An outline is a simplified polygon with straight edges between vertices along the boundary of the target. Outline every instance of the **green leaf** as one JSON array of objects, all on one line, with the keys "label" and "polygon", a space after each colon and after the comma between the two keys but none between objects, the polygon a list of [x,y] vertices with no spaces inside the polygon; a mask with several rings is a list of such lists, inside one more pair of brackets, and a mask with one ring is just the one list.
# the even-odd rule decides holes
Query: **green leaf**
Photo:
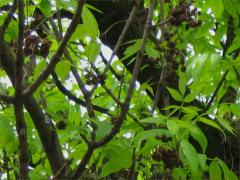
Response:
[{"label": "green leaf", "polygon": [[224,175],[224,180],[238,180],[237,176],[231,171],[228,167],[221,159],[217,158],[216,158],[223,171]]},{"label": "green leaf", "polygon": [[96,123],[98,128],[97,127],[96,136],[97,140],[103,138],[106,134],[110,132],[110,131],[113,126],[111,123],[103,121],[100,121]]},{"label": "green leaf", "polygon": [[199,162],[198,155],[195,149],[187,140],[183,139],[180,143],[180,146],[182,150],[184,155],[187,159],[189,163],[190,170],[192,177],[191,175],[191,179],[201,179],[202,173],[203,172],[199,171]]},{"label": "green leaf", "polygon": [[186,121],[182,121],[177,119],[172,119],[167,121],[167,127],[172,135],[176,135],[178,139],[182,139],[188,135],[188,131],[192,126],[192,124]]},{"label": "green leaf", "polygon": [[89,9],[85,6],[84,5],[82,12],[82,17],[83,23],[87,29],[87,33],[91,38],[95,40],[98,35],[98,30],[99,30],[97,21],[96,20],[94,16]]},{"label": "green leaf", "polygon": [[183,100],[182,96],[179,92],[174,89],[167,87],[168,90],[173,98],[177,101],[182,101]]},{"label": "green leaf", "polygon": [[16,21],[11,21],[11,22],[7,29],[7,33],[10,37],[11,40],[16,40],[18,36],[18,25]]},{"label": "green leaf", "polygon": [[207,163],[206,165],[207,158],[206,154],[198,154],[198,156],[200,167],[202,171],[206,171],[208,168]]},{"label": "green leaf", "polygon": [[230,108],[233,114],[240,117],[240,105],[238,104],[232,104],[231,103]]},{"label": "green leaf", "polygon": [[130,145],[126,140],[122,139],[117,139],[119,140],[114,140],[107,145],[103,150],[103,155],[107,160],[107,161],[103,166],[102,171],[100,176],[103,177],[104,177],[110,174],[118,171],[124,168],[128,168],[131,166],[132,162],[132,150]]},{"label": "green leaf", "polygon": [[222,17],[222,14],[224,10],[224,5],[222,1],[223,0],[211,0],[209,1],[210,5],[210,6],[213,12],[217,19]]},{"label": "green leaf", "polygon": [[179,83],[179,89],[181,93],[182,96],[186,95],[185,94],[186,89],[187,81],[186,77],[184,73],[182,73],[180,74]]},{"label": "green leaf", "polygon": [[206,119],[208,118],[201,117],[197,120],[203,123],[213,127],[217,129],[223,133],[224,135],[225,138],[225,134],[221,127],[212,120]]},{"label": "green leaf", "polygon": [[237,16],[237,12],[233,3],[233,1],[236,1],[234,0],[222,0],[222,1],[224,5],[224,7],[228,12],[231,16],[236,17]]},{"label": "green leaf", "polygon": [[148,56],[154,58],[154,59],[158,57],[159,57],[159,53],[156,49],[155,51],[155,44],[153,42],[149,41],[146,43],[146,46],[145,51]]},{"label": "green leaf", "polygon": [[0,148],[7,148],[5,149],[9,152],[7,153],[11,153],[17,150],[18,144],[18,142],[16,136],[14,134],[14,128],[12,122],[13,118],[14,119],[12,110],[9,110],[7,109],[2,112],[4,113],[0,113]]},{"label": "green leaf", "polygon": [[124,57],[120,60],[125,60],[126,59],[137,53],[140,49],[142,41],[141,39],[137,39],[136,41],[135,39],[135,43],[127,48],[124,53]]},{"label": "green leaf", "polygon": [[209,172],[210,180],[217,180],[215,179],[221,180],[222,178],[222,174],[218,161],[214,160],[213,160],[210,165],[209,168]]},{"label": "green leaf", "polygon": [[221,117],[217,116],[217,119],[221,126],[231,133],[234,134],[234,130],[229,121]]},{"label": "green leaf", "polygon": [[231,53],[240,48],[240,34],[238,34],[234,39],[227,51],[228,54]]},{"label": "green leaf", "polygon": [[183,168],[175,168],[172,173],[173,179],[176,180],[182,180],[187,179],[187,175],[188,175],[187,171]]},{"label": "green leaf", "polygon": [[43,13],[46,17],[50,16],[50,15],[52,11],[51,6],[52,8],[51,2],[48,0],[41,0],[40,5],[39,3],[39,7]]},{"label": "green leaf", "polygon": [[88,58],[88,59],[90,62],[94,62],[99,54],[101,50],[101,44],[97,42],[92,41],[86,46],[85,50],[85,54]]},{"label": "green leaf", "polygon": [[1,7],[9,3],[11,0],[1,0],[0,3],[0,7]]},{"label": "green leaf", "polygon": [[71,66],[68,61],[60,61],[57,65],[55,69],[56,73],[60,79],[64,82],[69,74],[70,68]]},{"label": "green leaf", "polygon": [[168,130],[160,129],[150,129],[152,130],[143,131],[136,135],[138,136],[134,137],[133,142],[134,146],[137,146],[141,141],[146,139],[149,138],[155,138],[156,136],[160,136],[165,135],[170,136],[169,133],[169,131]]},{"label": "green leaf", "polygon": [[191,93],[187,95],[186,95],[183,100],[184,102],[189,103],[193,101],[193,99],[194,101],[197,95],[197,93]]},{"label": "green leaf", "polygon": [[85,38],[88,34],[87,32],[87,28],[85,24],[79,24],[76,29],[72,36],[71,37],[70,41],[81,40]]},{"label": "green leaf", "polygon": [[158,115],[158,117],[153,117],[147,118],[140,120],[140,122],[147,123],[161,124],[165,124],[168,117],[162,115]]},{"label": "green leaf", "polygon": [[196,127],[191,127],[190,130],[190,134],[201,146],[203,153],[205,153],[207,147],[207,143],[208,143],[207,139],[203,132],[202,133],[201,129],[195,126]]},{"label": "green leaf", "polygon": [[61,9],[62,8],[71,12],[74,13],[73,9],[77,8],[76,7],[76,3],[74,1],[68,0],[70,1],[62,0],[56,0],[58,8]]}]

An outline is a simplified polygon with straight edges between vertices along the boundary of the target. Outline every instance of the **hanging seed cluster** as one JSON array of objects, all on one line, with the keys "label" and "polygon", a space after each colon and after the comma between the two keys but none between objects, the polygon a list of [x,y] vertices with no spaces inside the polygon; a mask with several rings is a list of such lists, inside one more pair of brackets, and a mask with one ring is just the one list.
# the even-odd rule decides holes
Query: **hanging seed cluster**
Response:
[{"label": "hanging seed cluster", "polygon": [[197,8],[194,8],[193,3],[193,1],[187,2],[185,1],[187,0],[180,0],[179,4],[173,8],[172,8],[170,12],[170,16],[172,17],[171,21],[171,25],[175,26],[179,26],[182,25],[183,22],[186,22],[187,24],[187,26],[194,28],[199,26],[201,25],[201,21],[196,19],[198,18],[197,17],[200,13]]},{"label": "hanging seed cluster", "polygon": [[[51,42],[47,37],[45,34],[44,37],[42,33],[39,34],[39,28],[37,27],[43,20],[44,16],[40,15],[34,15],[33,21],[31,22],[30,26],[25,29],[24,36],[24,54],[25,56],[29,56],[36,55],[41,56],[45,58],[48,56],[50,47],[52,43]],[[13,43],[12,41],[11,47],[15,53],[17,50],[17,43],[15,40]],[[32,32],[37,32],[35,33]]]}]

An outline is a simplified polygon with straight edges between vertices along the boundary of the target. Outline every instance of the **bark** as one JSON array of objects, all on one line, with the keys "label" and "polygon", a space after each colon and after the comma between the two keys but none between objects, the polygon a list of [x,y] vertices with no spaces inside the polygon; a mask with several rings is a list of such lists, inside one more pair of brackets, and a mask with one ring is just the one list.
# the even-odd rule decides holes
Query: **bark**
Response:
[{"label": "bark", "polygon": [[[54,127],[51,122],[51,121],[46,115],[40,107],[36,100],[33,96],[29,96],[24,99],[24,105],[31,117],[37,130],[43,146],[45,152],[52,170],[53,174],[56,174],[61,168],[65,161],[62,152],[58,137]],[[1,45],[1,64],[4,70],[5,70],[13,85],[15,84],[15,78],[14,76],[15,72],[15,57],[13,53],[11,51],[9,47],[3,39],[2,40],[0,47]]]}]

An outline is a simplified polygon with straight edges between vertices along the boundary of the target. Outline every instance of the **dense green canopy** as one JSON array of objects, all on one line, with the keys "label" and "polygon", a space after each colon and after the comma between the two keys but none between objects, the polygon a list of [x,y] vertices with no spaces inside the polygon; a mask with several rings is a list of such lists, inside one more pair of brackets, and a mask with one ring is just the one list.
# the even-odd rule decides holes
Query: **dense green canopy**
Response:
[{"label": "dense green canopy", "polygon": [[240,175],[240,98],[239,94],[240,74],[239,57],[240,45],[240,3],[236,0],[114,0],[0,0],[0,7],[0,179],[140,179],[222,179],[237,180]]}]

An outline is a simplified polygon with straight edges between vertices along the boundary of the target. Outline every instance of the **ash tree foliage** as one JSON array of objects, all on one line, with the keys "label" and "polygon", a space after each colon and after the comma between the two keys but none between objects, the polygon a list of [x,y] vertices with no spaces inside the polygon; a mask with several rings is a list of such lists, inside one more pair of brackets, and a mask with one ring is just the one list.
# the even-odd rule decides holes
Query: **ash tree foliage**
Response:
[{"label": "ash tree foliage", "polygon": [[0,0],[0,154],[0,179],[7,179],[155,179],[174,179],[178,180],[189,179],[224,179],[235,180],[240,176],[240,98],[239,94],[240,74],[239,57],[240,47],[240,2],[235,0],[89,0]]}]

